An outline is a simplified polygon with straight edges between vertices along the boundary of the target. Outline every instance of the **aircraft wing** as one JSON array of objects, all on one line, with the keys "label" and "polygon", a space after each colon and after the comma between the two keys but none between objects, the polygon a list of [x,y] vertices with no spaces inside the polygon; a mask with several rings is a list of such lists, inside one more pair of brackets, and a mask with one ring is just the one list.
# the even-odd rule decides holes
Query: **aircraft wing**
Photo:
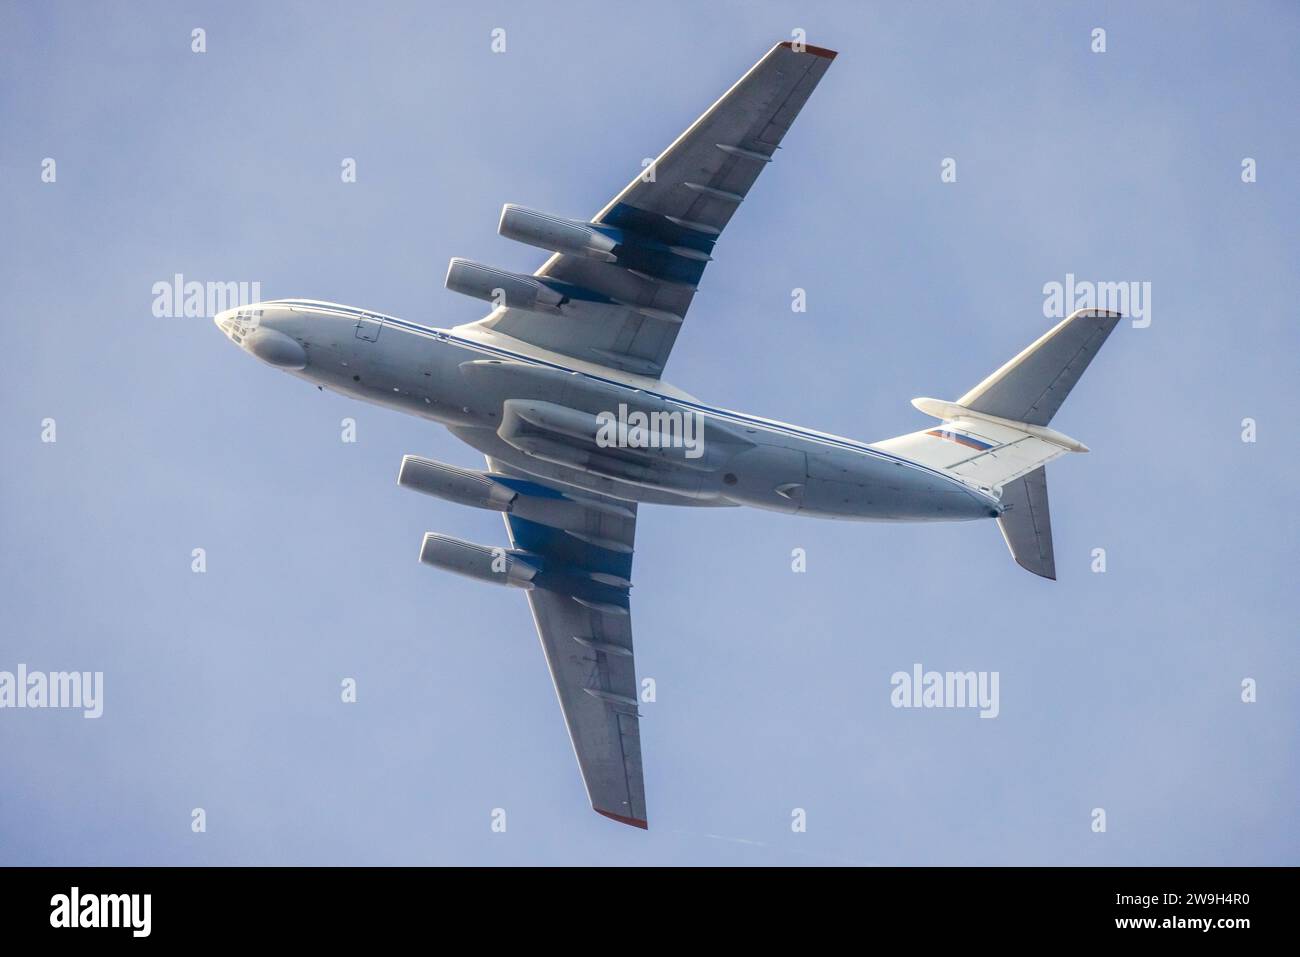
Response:
[{"label": "aircraft wing", "polygon": [[[512,546],[542,557],[548,586],[531,589],[527,594],[534,621],[593,810],[611,819],[644,829],[648,826],[640,747],[637,690],[628,599],[637,505],[584,492],[581,497],[593,503],[578,528],[560,529],[531,522],[507,513],[503,515]],[[537,480],[488,457],[488,470],[539,484]]]},{"label": "aircraft wing", "polygon": [[561,316],[504,307],[474,324],[547,349],[632,373],[657,377],[661,374],[715,244],[836,55],[834,51],[784,41],[771,50],[590,221],[611,228],[619,243],[610,261],[562,253],[555,254],[533,275],[559,281],[575,300],[599,301],[600,308]]}]

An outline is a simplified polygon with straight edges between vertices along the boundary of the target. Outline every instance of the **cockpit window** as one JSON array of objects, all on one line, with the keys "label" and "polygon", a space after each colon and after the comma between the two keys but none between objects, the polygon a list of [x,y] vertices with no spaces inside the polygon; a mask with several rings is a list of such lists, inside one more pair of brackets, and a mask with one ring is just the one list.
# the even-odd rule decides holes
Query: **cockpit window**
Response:
[{"label": "cockpit window", "polygon": [[237,312],[232,320],[223,321],[222,327],[233,340],[238,343],[258,326],[261,310],[256,311],[244,309]]}]

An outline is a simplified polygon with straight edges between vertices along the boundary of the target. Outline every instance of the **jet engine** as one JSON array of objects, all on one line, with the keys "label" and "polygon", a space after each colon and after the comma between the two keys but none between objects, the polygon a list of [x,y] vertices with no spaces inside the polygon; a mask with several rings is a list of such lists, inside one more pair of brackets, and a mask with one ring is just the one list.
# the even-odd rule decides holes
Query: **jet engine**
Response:
[{"label": "jet engine", "polygon": [[529,480],[465,469],[413,455],[405,455],[397,478],[399,486],[467,506],[507,513],[528,521],[563,530],[576,539],[618,552],[631,552],[630,547],[601,534],[601,519],[633,519],[635,512],[612,502],[562,496]]},{"label": "jet engine", "polygon": [[534,588],[533,579],[538,573],[538,566],[528,560],[525,553],[516,549],[493,548],[435,533],[426,533],[420,551],[420,562],[454,573],[484,581],[528,589]]},{"label": "jet engine", "polygon": [[512,204],[506,204],[503,208],[498,230],[502,237],[548,250],[584,256],[612,263],[616,258],[613,252],[618,243],[616,230],[610,230],[614,236],[591,224],[561,218]]},{"label": "jet engine", "polygon": [[452,258],[444,285],[449,290],[501,306],[528,311],[557,313],[565,297],[547,284],[533,277],[506,271],[461,258]]}]

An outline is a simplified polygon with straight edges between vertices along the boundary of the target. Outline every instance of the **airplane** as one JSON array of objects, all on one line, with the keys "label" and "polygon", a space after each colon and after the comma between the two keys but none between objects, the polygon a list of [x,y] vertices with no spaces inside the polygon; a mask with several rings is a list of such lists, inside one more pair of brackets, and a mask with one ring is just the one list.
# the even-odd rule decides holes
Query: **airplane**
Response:
[{"label": "airplane", "polygon": [[995,519],[1015,561],[1038,576],[1056,578],[1044,465],[1060,456],[1087,448],[1048,425],[1121,316],[1106,310],[1077,310],[955,401],[919,398],[912,404],[939,424],[872,444],[716,407],[664,381],[662,374],[715,245],[837,54],[833,51],[787,41],[775,45],[652,163],[590,220],[571,220],[507,203],[498,224],[500,235],[552,253],[533,275],[517,274],[455,257],[448,268],[446,288],[493,303],[486,318],[451,328],[433,328],[376,311],[310,299],[275,299],[222,311],[213,321],[244,352],[322,388],[440,423],[487,459],[485,470],[470,470],[415,455],[403,456],[398,485],[461,505],[503,513],[510,547],[477,544],[430,532],[421,542],[421,563],[525,591],[591,805],[600,814],[626,825],[648,829],[629,598],[638,507],[643,504],[701,507],[747,506],[795,515],[862,521],[955,521]]}]

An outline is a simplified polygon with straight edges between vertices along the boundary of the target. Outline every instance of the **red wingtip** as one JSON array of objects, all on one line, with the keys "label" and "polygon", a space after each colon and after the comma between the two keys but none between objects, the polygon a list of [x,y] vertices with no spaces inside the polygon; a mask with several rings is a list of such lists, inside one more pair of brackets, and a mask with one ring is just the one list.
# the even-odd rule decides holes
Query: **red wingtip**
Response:
[{"label": "red wingtip", "polygon": [[[804,44],[800,50],[794,52],[805,52],[820,57],[828,59],[834,59],[837,55],[837,51],[815,46]],[[779,45],[794,50],[794,45],[793,41],[785,41]]]},{"label": "red wingtip", "polygon": [[615,821],[645,830],[648,830],[648,822],[645,820],[627,816],[620,815],[598,808],[592,807],[599,814]]}]

